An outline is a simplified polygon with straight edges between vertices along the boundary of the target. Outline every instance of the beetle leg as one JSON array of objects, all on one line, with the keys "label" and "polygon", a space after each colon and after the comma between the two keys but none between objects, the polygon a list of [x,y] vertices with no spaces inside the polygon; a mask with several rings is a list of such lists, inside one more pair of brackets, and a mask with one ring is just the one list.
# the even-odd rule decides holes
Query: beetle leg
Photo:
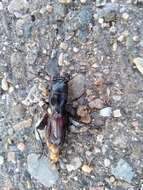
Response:
[{"label": "beetle leg", "polygon": [[48,123],[48,113],[46,113],[41,121],[36,128],[36,129],[43,130]]}]

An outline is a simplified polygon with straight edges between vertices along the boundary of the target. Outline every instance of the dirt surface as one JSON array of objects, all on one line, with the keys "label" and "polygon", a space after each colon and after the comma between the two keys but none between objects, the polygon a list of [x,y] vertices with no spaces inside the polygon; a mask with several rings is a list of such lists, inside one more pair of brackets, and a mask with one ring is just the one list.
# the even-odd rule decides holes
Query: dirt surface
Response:
[{"label": "dirt surface", "polygon": [[[55,190],[143,190],[143,94],[143,0],[129,0],[125,1],[115,0],[108,1],[104,0],[98,0],[94,1],[90,0],[28,0],[2,0],[0,3],[0,190],[46,190],[50,189]],[[35,128],[36,124],[46,111],[48,109],[45,103],[48,99],[47,89],[50,82],[50,77],[59,74],[63,75],[67,73],[70,74],[69,89],[69,98],[70,112],[74,107],[81,119],[77,121],[74,117],[70,117],[70,122],[68,127],[68,131],[59,162],[55,169],[57,171],[52,173],[52,166],[44,161],[41,170],[36,168],[40,161],[33,158],[35,164],[27,160],[31,154],[39,154],[41,151],[41,145],[35,135]],[[49,185],[50,181],[51,176],[54,185]],[[34,170],[41,172],[35,174]]]}]

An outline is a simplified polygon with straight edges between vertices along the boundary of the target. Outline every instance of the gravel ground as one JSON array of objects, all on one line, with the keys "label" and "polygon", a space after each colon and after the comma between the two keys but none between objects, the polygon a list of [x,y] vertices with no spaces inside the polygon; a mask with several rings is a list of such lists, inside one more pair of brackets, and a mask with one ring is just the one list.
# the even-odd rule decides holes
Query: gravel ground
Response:
[{"label": "gravel ground", "polygon": [[[0,7],[0,123],[0,190],[57,190],[143,190],[143,94],[143,0],[137,0],[53,0],[0,0]],[[47,156],[38,160],[41,150],[41,146],[35,134],[35,128],[36,124],[42,117],[47,108],[44,100],[48,99],[47,89],[50,82],[50,77],[59,74],[69,73],[71,78],[69,82],[69,100],[70,110],[77,110],[77,114],[80,118],[78,121],[75,117],[70,117],[69,129],[61,155],[59,163],[55,166],[50,163]]]}]

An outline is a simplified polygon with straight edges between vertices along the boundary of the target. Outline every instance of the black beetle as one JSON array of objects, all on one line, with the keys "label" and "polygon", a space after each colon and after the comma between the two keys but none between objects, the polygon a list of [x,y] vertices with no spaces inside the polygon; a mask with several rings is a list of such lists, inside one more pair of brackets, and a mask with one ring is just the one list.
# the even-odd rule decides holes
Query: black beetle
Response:
[{"label": "black beetle", "polygon": [[64,142],[66,131],[68,123],[68,115],[66,111],[66,106],[68,98],[68,77],[53,77],[49,91],[49,107],[51,111],[50,115],[47,111],[37,128],[38,129],[44,129],[45,131],[45,140],[50,154],[50,158],[53,163],[54,163],[58,162],[59,158],[60,151],[62,146]]}]

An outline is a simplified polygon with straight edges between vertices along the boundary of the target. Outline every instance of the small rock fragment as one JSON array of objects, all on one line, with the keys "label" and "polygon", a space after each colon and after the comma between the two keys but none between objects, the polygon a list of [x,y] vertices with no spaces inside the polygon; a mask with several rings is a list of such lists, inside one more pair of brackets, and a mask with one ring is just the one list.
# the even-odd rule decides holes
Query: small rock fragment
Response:
[{"label": "small rock fragment", "polygon": [[123,19],[127,21],[129,18],[129,14],[127,13],[123,13],[122,16]]},{"label": "small rock fragment", "polygon": [[80,0],[81,4],[82,2],[83,4],[87,2],[87,0]]},{"label": "small rock fragment", "polygon": [[139,71],[143,74],[143,58],[141,57],[137,57],[133,59],[133,62],[136,66]]},{"label": "small rock fragment", "polygon": [[93,169],[93,168],[88,165],[83,165],[82,167],[82,171],[86,173],[90,174]]},{"label": "small rock fragment", "polygon": [[91,117],[86,106],[79,106],[77,110],[77,115],[80,116],[81,123],[82,122],[87,124],[91,122]]},{"label": "small rock fragment", "polygon": [[107,0],[96,0],[96,5],[97,7],[104,6],[105,5]]},{"label": "small rock fragment", "polygon": [[16,130],[20,130],[24,128],[28,128],[31,127],[32,123],[32,119],[30,118],[31,119],[24,120],[20,122],[13,126],[14,129]]},{"label": "small rock fragment", "polygon": [[53,7],[52,6],[48,4],[46,7],[48,12],[51,13],[53,12]]},{"label": "small rock fragment", "polygon": [[139,122],[137,120],[132,122],[132,126],[136,129],[140,128],[139,127]]},{"label": "small rock fragment", "polygon": [[61,3],[64,4],[68,4],[72,2],[72,0],[58,0],[60,4]]},{"label": "small rock fragment", "polygon": [[112,113],[112,108],[110,107],[105,107],[107,108],[102,108],[104,109],[100,110],[100,116],[106,117],[110,117]]},{"label": "small rock fragment", "polygon": [[116,41],[113,45],[113,47],[112,47],[114,52],[116,52],[117,48],[117,43]]},{"label": "small rock fragment", "polygon": [[30,154],[29,156],[28,154],[27,162],[28,166],[28,170],[32,177],[34,177],[38,181],[47,187],[50,187],[54,185],[57,181],[58,180],[59,176],[58,172],[54,166],[55,165],[51,165],[50,161],[46,158],[48,157],[43,157],[40,159],[39,160],[39,155],[37,154]]},{"label": "small rock fragment", "polygon": [[133,36],[133,41],[138,42],[139,40],[139,36]]},{"label": "small rock fragment", "polygon": [[0,164],[1,166],[4,162],[4,157],[0,155]]},{"label": "small rock fragment", "polygon": [[127,181],[129,183],[131,183],[133,178],[135,174],[132,167],[124,160],[122,159],[121,158],[118,162],[116,167],[112,167],[112,171],[111,169],[112,175],[113,175],[117,178],[119,178],[119,179]]},{"label": "small rock fragment", "polygon": [[21,142],[22,143],[18,143],[17,147],[21,152],[25,151],[26,147],[26,145],[25,144]]},{"label": "small rock fragment", "polygon": [[78,53],[79,52],[79,48],[75,47],[73,47],[73,51],[74,53]]},{"label": "small rock fragment", "polygon": [[8,11],[11,13],[23,11],[25,14],[26,12],[27,11],[29,7],[29,2],[28,4],[27,0],[12,0],[9,5],[8,7]]},{"label": "small rock fragment", "polygon": [[109,167],[111,163],[110,160],[105,158],[104,161],[104,163],[105,167]]},{"label": "small rock fragment", "polygon": [[79,157],[75,157],[77,158],[72,159],[70,164],[67,164],[66,167],[69,173],[70,172],[74,170],[76,170],[81,167],[82,163]]},{"label": "small rock fragment", "polygon": [[113,115],[116,119],[117,118],[122,116],[120,110],[118,109],[113,111]]},{"label": "small rock fragment", "polygon": [[68,44],[64,42],[61,42],[60,47],[61,49],[66,50],[68,49]]},{"label": "small rock fragment", "polygon": [[69,87],[68,92],[69,90],[69,98],[70,100],[74,100],[80,97],[85,91],[85,76],[81,74],[77,74],[73,79],[69,81],[68,85]]},{"label": "small rock fragment", "polygon": [[0,4],[0,11],[3,10],[3,5],[1,1]]},{"label": "small rock fragment", "polygon": [[60,53],[58,60],[58,65],[60,66],[64,65],[64,54],[62,53]]},{"label": "small rock fragment", "polygon": [[94,108],[98,109],[102,109],[104,105],[104,102],[100,99],[96,99],[94,100],[89,103],[89,107],[92,109],[96,109]]},{"label": "small rock fragment", "polygon": [[125,38],[125,36],[124,35],[120,35],[117,39],[118,42],[123,42]]},{"label": "small rock fragment", "polygon": [[15,152],[8,152],[7,157],[7,161],[10,162],[14,163],[15,165],[16,161],[16,157]]},{"label": "small rock fragment", "polygon": [[8,91],[9,87],[8,83],[5,77],[4,77],[1,82],[1,87],[4,91]]}]

